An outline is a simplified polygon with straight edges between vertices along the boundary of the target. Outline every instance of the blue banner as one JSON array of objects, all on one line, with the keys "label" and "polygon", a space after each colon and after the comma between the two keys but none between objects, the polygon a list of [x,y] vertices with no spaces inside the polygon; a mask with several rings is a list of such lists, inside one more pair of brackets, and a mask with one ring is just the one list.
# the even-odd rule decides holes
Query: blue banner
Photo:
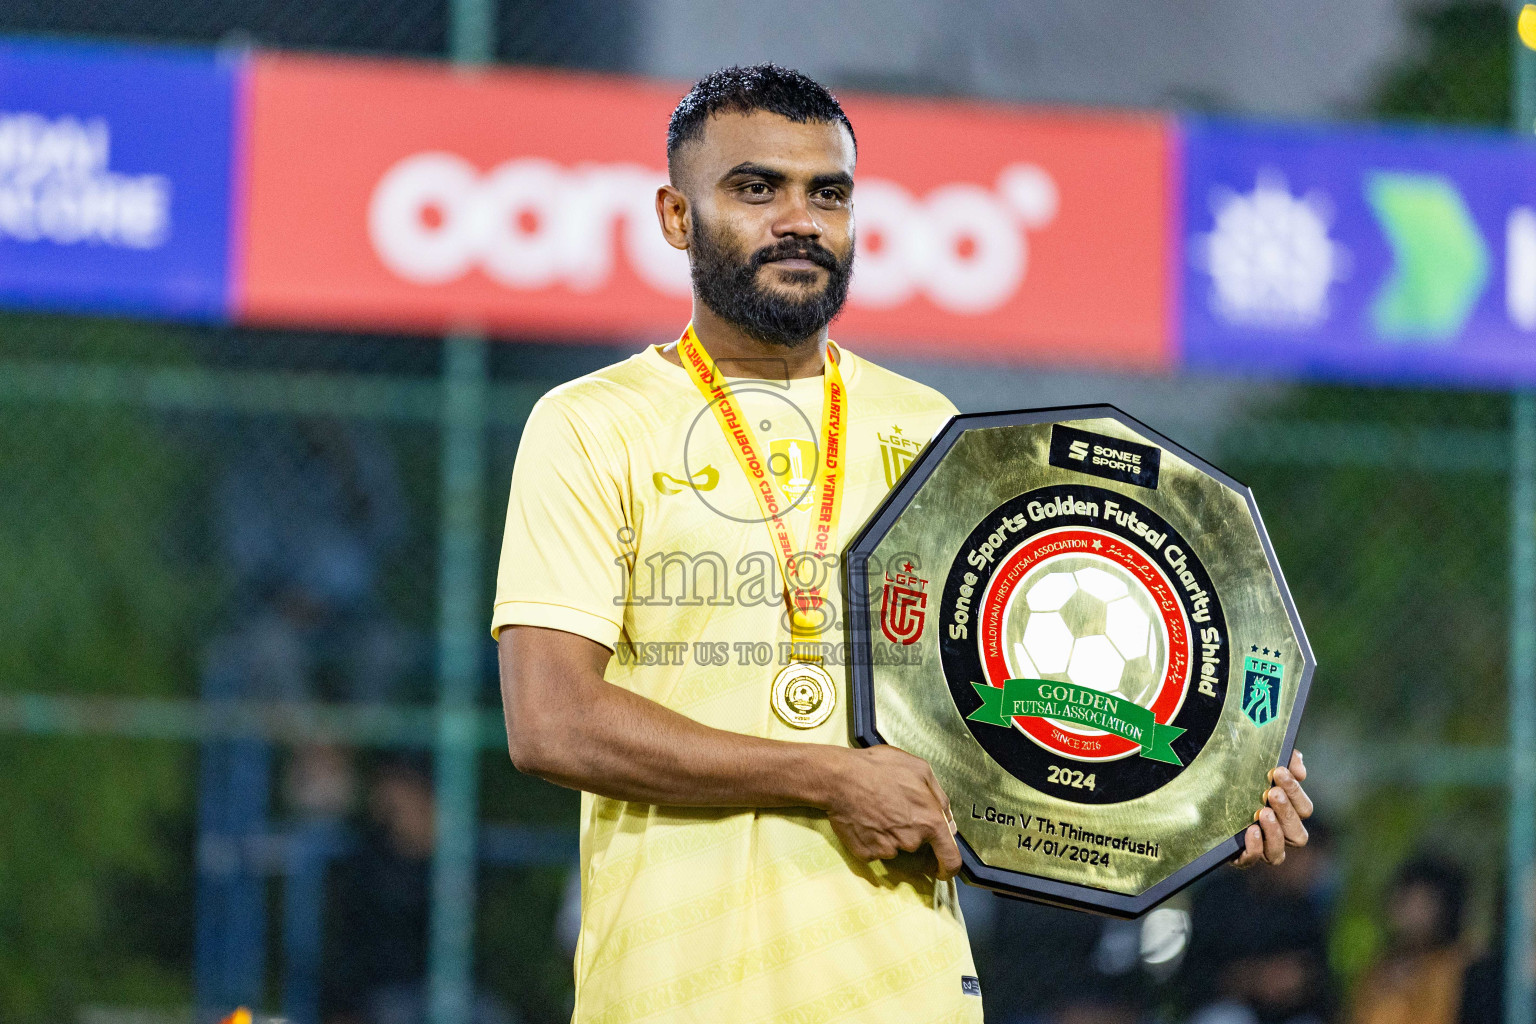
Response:
[{"label": "blue banner", "polygon": [[1184,128],[1183,246],[1172,255],[1182,269],[1184,366],[1217,370],[1253,370],[1303,377],[1505,386],[1536,383],[1536,144],[1490,133],[1368,128],[1283,127],[1186,120]]},{"label": "blue banner", "polygon": [[0,41],[0,302],[7,306],[125,313],[186,319],[225,319],[229,311],[230,232],[237,65],[209,51],[143,49]]}]

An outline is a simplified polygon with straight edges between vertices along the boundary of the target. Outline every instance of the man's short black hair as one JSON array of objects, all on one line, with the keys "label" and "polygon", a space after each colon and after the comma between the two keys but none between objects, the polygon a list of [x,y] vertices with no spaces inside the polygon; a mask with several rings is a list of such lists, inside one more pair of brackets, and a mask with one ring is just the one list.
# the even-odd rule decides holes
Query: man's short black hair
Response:
[{"label": "man's short black hair", "polygon": [[745,67],[733,66],[719,70],[699,80],[681,100],[671,116],[667,138],[668,171],[676,181],[676,156],[682,146],[703,136],[705,125],[711,116],[721,113],[749,113],[760,110],[777,114],[797,123],[838,123],[847,129],[857,148],[852,125],[838,102],[829,90],[801,72],[770,63],[763,63]]}]

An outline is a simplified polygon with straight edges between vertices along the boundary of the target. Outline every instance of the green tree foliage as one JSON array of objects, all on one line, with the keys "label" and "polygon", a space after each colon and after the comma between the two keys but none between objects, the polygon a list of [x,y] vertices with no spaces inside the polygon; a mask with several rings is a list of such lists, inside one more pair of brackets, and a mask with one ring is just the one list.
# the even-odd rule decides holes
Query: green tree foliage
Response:
[{"label": "green tree foliage", "polygon": [[[188,467],[168,438],[145,414],[108,408],[9,401],[0,417],[0,464],[5,494],[0,503],[0,692],[136,696],[184,693],[193,673],[187,658],[200,589],[171,553],[171,519],[188,483]],[[175,939],[156,933],[165,916],[133,913],[135,903],[153,905],[157,891],[191,899],[185,840],[167,836],[167,822],[188,812],[195,766],[191,750],[161,742],[7,735],[0,742],[0,1021],[70,1021],[83,1003],[187,1004],[187,977],[155,954]],[[40,317],[6,317],[0,323],[6,359],[38,358],[59,347],[80,358],[101,350],[119,354],[167,346],[167,334],[160,328]]]},{"label": "green tree foliage", "polygon": [[[1386,462],[1374,467],[1236,468],[1255,488],[1321,665],[1300,741],[1321,726],[1362,742],[1497,745],[1505,739],[1508,555],[1507,483],[1500,474],[1430,473]],[[1498,821],[1503,791],[1445,787],[1429,790],[1394,783],[1357,796],[1345,820],[1335,820],[1347,878],[1332,941],[1334,961],[1348,979],[1370,964],[1383,939],[1381,899],[1397,864],[1423,845],[1450,848],[1481,878],[1483,896],[1491,898],[1503,847]],[[1407,56],[1385,71],[1368,103],[1369,114],[1385,119],[1502,128],[1510,122],[1511,14],[1496,2],[1427,5],[1409,17],[1413,41]],[[1470,392],[1315,386],[1298,387],[1278,415],[1293,422],[1362,424],[1431,434],[1438,428],[1500,432],[1507,426],[1508,396]],[[1364,464],[1380,453],[1361,450]]]},{"label": "green tree foliage", "polygon": [[1429,6],[1416,11],[1411,21],[1417,44],[1411,57],[1390,69],[1382,80],[1372,105],[1373,113],[1388,118],[1403,118],[1449,124],[1469,124],[1503,127],[1510,122],[1511,28],[1509,8],[1496,3],[1457,3],[1446,6]]},{"label": "green tree foliage", "polygon": [[[1460,437],[1495,435],[1504,428],[1509,400],[1500,394],[1311,386],[1298,387],[1277,412],[1283,422],[1344,426],[1335,446],[1342,465],[1284,466],[1234,464],[1234,472],[1253,487],[1322,669],[1308,705],[1316,721],[1370,739],[1426,743],[1498,743],[1502,741],[1507,594],[1507,487],[1502,475],[1486,472],[1429,472],[1398,462],[1367,438],[1428,437],[1446,429],[1442,446],[1453,455]],[[1350,431],[1361,423],[1370,426],[1368,435]]]}]

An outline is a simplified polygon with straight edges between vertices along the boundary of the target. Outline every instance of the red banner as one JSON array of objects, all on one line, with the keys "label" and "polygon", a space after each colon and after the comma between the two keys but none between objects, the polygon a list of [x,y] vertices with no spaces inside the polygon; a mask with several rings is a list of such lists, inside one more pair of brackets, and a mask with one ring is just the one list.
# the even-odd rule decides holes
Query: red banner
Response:
[{"label": "red banner", "polygon": [[[515,71],[461,72],[428,65],[268,55],[257,58],[251,83],[244,253],[238,288],[241,319],[251,322],[435,331],[466,325],[498,333],[675,338],[689,311],[687,259],[662,240],[653,209],[655,187],[665,180],[664,129],[682,88],[595,77]],[[1156,116],[1034,112],[999,106],[857,96],[843,98],[861,141],[855,204],[859,248],[853,290],[833,335],[864,349],[1155,369],[1169,361],[1172,131]]]}]

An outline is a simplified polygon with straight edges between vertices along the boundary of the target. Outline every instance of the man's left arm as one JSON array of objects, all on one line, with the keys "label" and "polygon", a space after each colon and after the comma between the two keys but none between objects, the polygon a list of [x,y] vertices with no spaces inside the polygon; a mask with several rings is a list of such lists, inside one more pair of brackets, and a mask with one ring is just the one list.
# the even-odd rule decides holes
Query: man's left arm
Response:
[{"label": "man's left arm", "polygon": [[1255,824],[1248,827],[1244,837],[1245,847],[1232,862],[1239,868],[1246,868],[1262,861],[1274,866],[1283,863],[1287,846],[1304,846],[1309,837],[1303,821],[1313,813],[1313,804],[1301,785],[1308,775],[1300,750],[1293,750],[1288,767],[1277,767],[1270,772],[1271,787],[1265,793],[1265,805],[1255,812]]}]

